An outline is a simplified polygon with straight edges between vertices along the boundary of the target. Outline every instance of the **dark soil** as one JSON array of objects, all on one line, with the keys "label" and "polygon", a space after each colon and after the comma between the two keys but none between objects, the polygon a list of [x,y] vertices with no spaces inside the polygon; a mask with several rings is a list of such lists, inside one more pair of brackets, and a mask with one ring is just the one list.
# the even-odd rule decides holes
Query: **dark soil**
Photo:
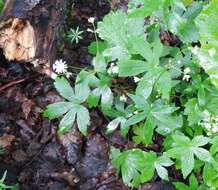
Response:
[{"label": "dark soil", "polygon": [[[92,110],[91,115],[92,121],[89,133],[86,138],[82,137],[75,126],[66,134],[61,136],[56,133],[57,129],[58,121],[52,122],[42,117],[42,113],[45,106],[51,103],[58,102],[61,98],[54,89],[53,84],[51,79],[43,75],[33,72],[33,65],[14,62],[7,62],[1,52],[0,63],[0,145],[4,147],[5,151],[4,155],[0,156],[0,176],[6,170],[8,171],[7,180],[8,185],[18,183],[21,190],[127,190],[128,188],[116,176],[116,172],[113,168],[109,160],[109,150],[111,145],[121,148],[134,146],[121,137],[117,131],[111,137],[107,137],[103,132],[105,122],[97,110]],[[95,16],[96,20],[101,20],[103,16],[110,11],[110,6],[106,0],[76,0],[73,7],[72,2],[69,1],[69,7],[72,7],[69,11],[65,28],[66,31],[77,26],[85,32],[89,26],[87,19],[91,16]],[[63,39],[60,45],[59,57],[64,59],[70,64],[82,67],[90,67],[92,58],[88,53],[87,47],[93,39],[92,33],[84,32],[83,39],[79,44],[73,45]],[[171,185],[159,183],[143,185],[139,190],[168,190],[172,189]],[[121,5],[113,1],[113,7],[118,7]]]}]

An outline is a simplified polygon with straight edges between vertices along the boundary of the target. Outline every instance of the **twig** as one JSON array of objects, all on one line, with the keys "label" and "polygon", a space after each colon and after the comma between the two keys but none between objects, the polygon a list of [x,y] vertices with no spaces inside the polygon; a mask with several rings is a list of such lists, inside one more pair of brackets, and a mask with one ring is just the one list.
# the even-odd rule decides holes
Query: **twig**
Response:
[{"label": "twig", "polygon": [[10,87],[21,83],[27,80],[32,79],[40,75],[41,74],[38,74],[34,75],[32,77],[28,77],[21,79],[12,81],[7,84],[4,85],[0,87],[0,92],[1,92],[6,89]]},{"label": "twig", "polygon": [[1,87],[0,88],[0,92],[10,87],[23,82],[26,80],[27,80],[27,78],[23,78],[23,79],[13,81],[8,83],[9,84],[4,85]]}]

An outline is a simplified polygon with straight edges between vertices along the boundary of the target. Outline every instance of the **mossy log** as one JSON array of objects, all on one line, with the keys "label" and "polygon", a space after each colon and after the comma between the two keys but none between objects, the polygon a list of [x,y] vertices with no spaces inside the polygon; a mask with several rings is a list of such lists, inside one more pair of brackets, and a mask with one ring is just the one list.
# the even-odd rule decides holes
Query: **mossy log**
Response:
[{"label": "mossy log", "polygon": [[5,56],[7,60],[11,61],[32,62],[36,64],[44,64],[44,66],[48,66],[54,61],[56,54],[57,44],[59,37],[58,35],[60,27],[62,26],[64,19],[64,14],[66,7],[66,0],[6,0],[4,9],[1,17],[0,24],[0,48],[2,48]]}]

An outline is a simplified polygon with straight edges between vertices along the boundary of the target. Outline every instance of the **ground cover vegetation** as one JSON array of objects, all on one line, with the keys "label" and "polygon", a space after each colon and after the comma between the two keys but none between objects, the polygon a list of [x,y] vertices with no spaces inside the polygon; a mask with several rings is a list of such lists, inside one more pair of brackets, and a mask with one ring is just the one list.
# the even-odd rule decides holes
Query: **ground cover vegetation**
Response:
[{"label": "ground cover vegetation", "polygon": [[[88,20],[91,27],[87,30],[96,38],[89,47],[89,51],[94,57],[92,61],[92,68],[82,69],[75,78],[74,85],[67,80],[71,75],[65,62],[59,59],[55,62],[53,75],[55,87],[64,100],[47,106],[43,116],[52,120],[59,118],[59,134],[65,134],[72,126],[78,128],[82,135],[87,135],[91,118],[89,112],[94,109],[99,110],[107,122],[105,133],[109,135],[118,130],[122,135],[134,143],[135,147],[121,149],[111,146],[110,158],[113,165],[117,170],[117,175],[121,176],[124,183],[132,188],[159,178],[165,181],[171,181],[177,190],[198,189],[206,190],[218,188],[218,71],[218,4],[218,0],[204,1],[178,0],[133,0],[129,2],[127,11],[120,10],[112,11],[104,17],[102,21],[96,22],[94,17]],[[68,33],[68,38],[78,43],[83,33],[78,28]],[[157,138],[162,146],[157,150],[151,148],[155,143]],[[179,177],[175,178],[174,172],[177,172]],[[172,37],[173,41],[165,40]]]}]

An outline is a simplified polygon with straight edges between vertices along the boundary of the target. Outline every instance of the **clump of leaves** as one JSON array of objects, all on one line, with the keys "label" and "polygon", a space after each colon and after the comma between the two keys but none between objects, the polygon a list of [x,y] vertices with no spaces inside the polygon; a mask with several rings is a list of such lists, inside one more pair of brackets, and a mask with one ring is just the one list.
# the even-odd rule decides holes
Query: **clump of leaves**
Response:
[{"label": "clump of leaves", "polygon": [[80,29],[78,26],[76,29],[72,29],[71,27],[70,31],[68,31],[66,36],[67,38],[68,39],[72,42],[70,43],[74,43],[75,41],[76,44],[79,43],[79,39],[80,41],[83,37],[82,36],[83,31],[80,31]]},{"label": "clump of leaves", "polygon": [[13,190],[19,190],[18,186],[17,185],[11,186],[9,186],[5,184],[5,180],[7,175],[7,171],[5,171],[1,179],[0,180],[0,190],[4,190],[8,189]]},{"label": "clump of leaves", "polygon": [[[57,78],[54,83],[55,87],[60,94],[60,95],[64,97],[67,101],[55,103],[48,106],[44,113],[44,116],[50,118],[48,119],[53,119],[58,118],[64,115],[64,116],[60,122],[59,127],[59,131],[61,132],[65,132],[69,130],[72,126],[75,120],[76,120],[78,128],[82,134],[86,135],[87,127],[89,123],[90,118],[89,115],[89,111],[82,105],[81,105],[88,97],[89,93],[89,89],[88,85],[84,83],[80,84],[78,80],[77,82],[79,83],[75,85],[75,89],[73,89],[65,78],[61,77],[62,78]],[[78,79],[79,81],[79,76]]]},{"label": "clump of leaves", "polygon": [[[185,0],[133,0],[129,3],[127,13],[120,10],[112,12],[105,16],[103,20],[98,23],[98,40],[90,45],[89,52],[95,56],[92,63],[93,69],[81,71],[76,78],[74,88],[62,77],[57,78],[54,83],[57,90],[66,101],[49,105],[43,115],[51,119],[63,117],[59,125],[59,132],[66,132],[76,120],[78,127],[82,134],[86,136],[90,118],[88,110],[98,108],[109,121],[105,133],[109,134],[116,130],[120,130],[121,134],[134,142],[138,148],[125,150],[111,149],[111,160],[118,174],[122,176],[124,183],[131,187],[137,187],[141,184],[155,179],[157,175],[163,180],[171,180],[176,188],[180,190],[188,189],[192,190],[197,189],[208,190],[218,187],[218,148],[218,82],[217,78],[218,74],[217,34],[218,0],[213,0],[209,2]],[[157,152],[153,151],[147,151],[146,147],[153,144],[155,135],[161,136],[164,141],[159,143],[161,150]],[[163,33],[168,34],[181,43],[176,47],[167,41]],[[176,180],[168,168],[176,169],[181,175],[180,181]],[[188,177],[189,183],[185,182]]]}]

